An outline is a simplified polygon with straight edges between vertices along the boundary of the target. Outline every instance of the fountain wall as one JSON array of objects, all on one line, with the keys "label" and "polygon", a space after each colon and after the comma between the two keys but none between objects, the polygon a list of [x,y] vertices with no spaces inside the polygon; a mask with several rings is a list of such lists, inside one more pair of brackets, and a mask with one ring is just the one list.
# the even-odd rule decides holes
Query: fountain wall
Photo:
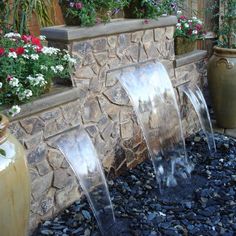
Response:
[{"label": "fountain wall", "polygon": [[161,18],[157,21],[150,21],[147,25],[141,20],[119,20],[105,25],[101,25],[89,28],[82,28],[58,26],[44,29],[41,33],[47,36],[50,45],[69,50],[79,61],[76,65],[76,70],[72,77],[72,86],[57,86],[47,95],[31,103],[23,106],[21,114],[11,121],[10,129],[23,144],[26,150],[30,169],[32,184],[32,199],[30,225],[31,229],[35,228],[40,221],[51,217],[81,197],[81,193],[74,175],[64,158],[56,148],[54,141],[66,131],[81,124],[91,137],[100,156],[102,164],[110,177],[118,175],[128,168],[133,168],[147,157],[147,149],[129,99],[127,95],[117,80],[122,70],[131,70],[144,63],[153,63],[157,61],[163,63],[167,70],[171,79],[181,106],[181,113],[186,137],[200,128],[193,107],[183,97],[178,87],[184,83],[195,84],[202,86],[204,83],[206,51],[196,51],[190,54],[176,58],[174,52],[174,43],[173,36],[176,18],[171,16]]}]

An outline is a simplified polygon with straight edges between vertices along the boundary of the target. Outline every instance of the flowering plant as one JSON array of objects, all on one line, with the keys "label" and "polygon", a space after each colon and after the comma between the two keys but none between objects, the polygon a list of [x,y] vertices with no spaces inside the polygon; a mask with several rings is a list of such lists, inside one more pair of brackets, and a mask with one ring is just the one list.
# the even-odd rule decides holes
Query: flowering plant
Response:
[{"label": "flowering plant", "polygon": [[9,111],[9,115],[16,115],[20,110],[18,104],[26,102],[33,98],[38,96],[45,92],[46,88],[52,83],[52,79],[56,77],[68,78],[75,62],[75,59],[71,58],[69,54],[66,52],[56,48],[43,46],[44,36],[39,38],[29,35],[22,35],[10,32],[0,38],[0,105],[14,105]]},{"label": "flowering plant", "polygon": [[188,18],[180,13],[182,12],[180,11],[177,12],[178,23],[176,24],[176,28],[174,36],[177,37],[183,37],[189,39],[190,41],[194,41],[198,39],[203,39],[205,34],[205,33],[203,29],[203,22],[199,19],[196,17]]},{"label": "flowering plant", "polygon": [[129,5],[129,9],[127,9],[127,16],[133,17],[136,18],[144,18],[155,19],[163,15],[170,15],[176,12],[178,7],[179,2],[181,2],[181,0],[161,0],[163,1],[157,0],[129,0],[130,4]]},{"label": "flowering plant", "polygon": [[110,20],[111,16],[115,14],[121,9],[128,4],[128,0],[60,0],[60,2],[65,18],[65,20],[69,19],[68,23],[72,25],[77,23],[77,25],[87,26],[91,26],[101,22],[106,22]]}]

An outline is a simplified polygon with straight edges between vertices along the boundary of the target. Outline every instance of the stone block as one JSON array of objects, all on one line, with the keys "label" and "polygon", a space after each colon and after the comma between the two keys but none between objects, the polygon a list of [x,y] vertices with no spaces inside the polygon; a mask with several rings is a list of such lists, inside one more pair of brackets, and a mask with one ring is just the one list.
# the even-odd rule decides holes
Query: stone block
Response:
[{"label": "stone block", "polygon": [[100,53],[95,53],[94,55],[98,64],[98,65],[103,66],[107,63],[108,59],[108,52],[102,52]]},{"label": "stone block", "polygon": [[144,49],[146,54],[149,60],[150,59],[157,59],[162,58],[161,53],[154,43],[155,42],[146,42],[148,43],[144,43]]},{"label": "stone block", "polygon": [[38,163],[46,159],[47,153],[47,145],[44,144],[46,143],[40,143],[40,144],[31,150],[29,152],[27,156],[28,163],[33,166],[34,165],[37,163]]},{"label": "stone block", "polygon": [[78,184],[76,182],[72,182],[69,184],[64,188],[57,191],[55,195],[56,206],[60,209],[62,209],[71,204],[80,198],[81,196],[80,192],[78,190]]},{"label": "stone block", "polygon": [[89,53],[85,54],[82,60],[82,64],[83,66],[87,66],[92,64],[95,63],[95,59],[93,53],[91,52],[87,52]]},{"label": "stone block", "polygon": [[142,38],[143,43],[150,42],[152,42],[154,40],[153,33],[153,29],[149,29],[151,30],[146,30],[145,29],[144,34]]},{"label": "stone block", "polygon": [[89,89],[89,90],[93,92],[98,93],[102,90],[104,82],[103,84],[103,81],[97,78],[94,78],[90,80]]},{"label": "stone block", "polygon": [[105,51],[108,47],[107,43],[107,39],[105,38],[99,38],[101,39],[97,39],[93,40],[92,47],[93,47],[93,51],[96,52]]},{"label": "stone block", "polygon": [[52,170],[47,161],[48,160],[44,160],[36,164],[36,167],[40,176],[43,176],[47,174],[52,171]]},{"label": "stone block", "polygon": [[67,170],[61,169],[57,169],[59,170],[55,170],[54,173],[53,183],[53,187],[60,189],[65,187],[68,183],[68,180],[69,182],[71,177],[69,177],[66,171]]},{"label": "stone block", "polygon": [[49,149],[47,156],[48,161],[51,167],[55,170],[59,169],[61,166],[64,159],[64,158],[61,152],[58,151],[54,149]]},{"label": "stone block", "polygon": [[108,42],[109,48],[112,49],[116,48],[117,46],[117,36],[111,35],[113,36],[108,36],[107,40]]},{"label": "stone block", "polygon": [[158,28],[154,29],[154,37],[155,41],[160,42],[164,42],[166,38],[165,39],[165,34],[166,30],[163,26],[163,28]]},{"label": "stone block", "polygon": [[166,34],[166,39],[170,39],[168,40],[173,39],[174,34],[175,30],[175,27],[173,26],[168,26],[167,28],[166,26],[165,36]]},{"label": "stone block", "polygon": [[68,123],[65,120],[63,116],[59,116],[58,118],[57,116],[57,119],[51,121],[46,123],[44,130],[44,137],[47,138],[48,138],[57,134],[63,131],[64,131],[70,127]]},{"label": "stone block", "polygon": [[108,89],[104,92],[104,95],[108,98],[110,102],[119,105],[127,105],[129,102],[129,98],[127,94],[124,89],[123,89],[119,83],[116,84],[116,85]]},{"label": "stone block", "polygon": [[117,83],[119,78],[120,78],[121,74],[121,70],[116,70],[114,71],[108,72],[107,74],[106,81],[105,85],[108,87],[112,87],[113,86]]},{"label": "stone block", "polygon": [[122,139],[124,139],[124,140],[132,138],[134,134],[133,133],[133,122],[131,121],[127,121],[129,122],[122,123],[120,124],[121,134]]},{"label": "stone block", "polygon": [[85,129],[92,138],[93,136],[93,138],[97,136],[98,134],[98,130],[96,126],[97,125],[90,125],[86,127],[85,128]]},{"label": "stone block", "polygon": [[139,56],[139,45],[137,44],[133,45],[132,45],[127,48],[126,53],[125,52],[126,57],[129,57],[132,61],[133,62],[138,62]]},{"label": "stone block", "polygon": [[41,131],[44,127],[45,125],[43,121],[37,117],[28,117],[30,118],[26,118],[22,120],[20,120],[20,123],[24,130],[29,134],[34,134]]},{"label": "stone block", "polygon": [[84,41],[80,42],[73,42],[72,51],[73,53],[77,53],[77,52],[83,56],[92,50],[92,46],[90,41]]},{"label": "stone block", "polygon": [[141,42],[144,32],[145,31],[135,31],[137,32],[133,32],[131,35],[131,42],[132,42],[136,43]]},{"label": "stone block", "polygon": [[51,187],[53,176],[53,172],[49,172],[49,173],[43,176],[38,178],[33,181],[31,187],[32,191],[32,195],[35,201],[36,201]]},{"label": "stone block", "polygon": [[144,45],[140,45],[139,59],[137,60],[140,62],[146,61],[148,58],[147,54],[143,46]]},{"label": "stone block", "polygon": [[9,127],[9,129],[12,135],[14,135],[23,145],[23,141],[25,137],[26,139],[28,135],[26,133],[24,129],[23,129],[18,121],[13,121],[15,122],[10,122]]},{"label": "stone block", "polygon": [[55,119],[60,115],[61,115],[61,110],[58,108],[54,108],[56,109],[51,109],[45,112],[40,113],[39,117],[44,121],[47,121]]},{"label": "stone block", "polygon": [[77,78],[82,79],[90,79],[94,77],[95,75],[95,74],[91,67],[89,66],[84,66],[76,70],[75,74]]},{"label": "stone block", "polygon": [[98,122],[100,119],[102,114],[100,108],[100,107],[96,98],[90,98],[85,102],[83,111],[82,116],[82,118],[85,123],[92,122]]},{"label": "stone block", "polygon": [[81,124],[81,107],[80,100],[75,100],[77,101],[71,102],[66,104],[61,107],[63,116],[67,124],[71,125],[72,126],[76,126],[80,124]]},{"label": "stone block", "polygon": [[120,50],[124,50],[123,49],[128,47],[131,43],[131,34],[129,33],[123,33],[125,34],[120,34],[118,37],[118,47]]},{"label": "stone block", "polygon": [[24,139],[24,147],[29,150],[32,149],[34,149],[37,145],[43,141],[43,131],[40,132],[33,135],[31,135]]}]

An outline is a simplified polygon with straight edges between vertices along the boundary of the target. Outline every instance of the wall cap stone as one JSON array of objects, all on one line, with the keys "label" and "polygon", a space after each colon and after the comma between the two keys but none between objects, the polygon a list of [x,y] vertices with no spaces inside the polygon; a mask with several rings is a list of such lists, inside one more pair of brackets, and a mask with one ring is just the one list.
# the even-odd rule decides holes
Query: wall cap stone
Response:
[{"label": "wall cap stone", "polygon": [[158,18],[158,20],[149,20],[148,23],[144,23],[144,19],[126,19],[122,18],[113,20],[109,23],[105,24],[101,24],[91,27],[66,26],[64,25],[49,27],[41,29],[41,34],[46,36],[48,40],[64,41],[65,42],[76,40],[80,40],[84,39],[110,35],[112,34],[116,34],[135,31],[169,26],[174,26],[177,22],[176,16],[165,16]]},{"label": "wall cap stone", "polygon": [[[9,120],[13,121],[21,119],[27,116],[29,116],[43,111],[69,102],[72,101],[77,100],[75,99],[79,98],[80,93],[80,89],[76,88],[72,88],[58,87],[60,88],[55,88],[49,93],[42,96],[34,101],[21,105],[21,112],[17,115]],[[3,113],[7,114],[7,109]]]},{"label": "wall cap stone", "polygon": [[196,50],[192,51],[192,52],[181,55],[177,55],[175,61],[175,68],[181,67],[181,66],[192,63],[198,61],[207,57],[207,51],[205,50]]}]

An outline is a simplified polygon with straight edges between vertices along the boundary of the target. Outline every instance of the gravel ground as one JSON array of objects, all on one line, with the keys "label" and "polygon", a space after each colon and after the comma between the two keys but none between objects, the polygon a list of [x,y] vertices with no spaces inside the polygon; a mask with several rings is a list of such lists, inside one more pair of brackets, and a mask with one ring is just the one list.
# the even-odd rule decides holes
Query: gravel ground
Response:
[{"label": "gravel ground", "polygon": [[[156,183],[151,162],[149,160],[138,166],[134,169],[127,172],[122,176],[108,182],[115,213],[118,223],[114,235],[152,236],[163,235],[170,236],[175,235],[194,236],[198,235],[209,236],[221,235],[228,236],[236,235],[236,140],[231,138],[216,134],[217,152],[214,156],[210,156],[205,140],[200,133],[186,140],[188,154],[196,165],[191,178],[181,182],[177,187],[167,188],[160,195]],[[91,235],[96,236],[100,235],[96,226],[96,222],[85,198],[71,206],[54,219],[43,223],[34,234],[35,236],[48,235],[78,236],[81,235],[87,236]],[[111,236],[111,232],[106,235]]]}]

